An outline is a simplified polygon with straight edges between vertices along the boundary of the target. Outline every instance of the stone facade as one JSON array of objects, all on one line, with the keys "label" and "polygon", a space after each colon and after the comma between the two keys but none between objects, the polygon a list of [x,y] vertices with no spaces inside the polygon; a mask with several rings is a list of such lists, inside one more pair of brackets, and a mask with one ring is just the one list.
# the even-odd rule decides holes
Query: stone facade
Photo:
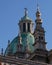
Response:
[{"label": "stone facade", "polygon": [[11,57],[7,56],[9,57],[1,56],[0,54],[0,65],[17,65],[15,64],[20,65],[52,65],[52,64],[49,64],[41,62],[29,60],[17,58],[18,57]]},{"label": "stone facade", "polygon": [[45,31],[43,27],[42,28],[42,23],[41,14],[39,10],[40,9],[37,9],[36,16],[36,20],[35,21],[36,25],[33,33],[32,34],[33,25],[34,25],[32,21],[28,16],[27,13],[27,8],[25,11],[25,16],[22,18],[21,19],[19,23],[19,25],[20,33],[18,35],[12,42],[8,41],[8,47],[7,47],[5,52],[3,55],[3,48],[0,56],[0,65],[52,65],[52,50],[48,51],[46,48],[46,43],[47,45],[45,38]]}]

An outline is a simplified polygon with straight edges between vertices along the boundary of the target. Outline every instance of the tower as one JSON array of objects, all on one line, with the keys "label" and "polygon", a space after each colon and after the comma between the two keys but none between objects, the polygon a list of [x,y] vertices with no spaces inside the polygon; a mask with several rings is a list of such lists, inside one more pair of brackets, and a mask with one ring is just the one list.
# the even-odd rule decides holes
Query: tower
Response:
[{"label": "tower", "polygon": [[37,7],[36,18],[35,22],[36,24],[34,32],[35,41],[34,46],[35,48],[34,55],[32,55],[30,59],[41,62],[45,62],[46,64],[47,60],[48,52],[46,48],[45,33],[45,31],[43,27],[42,26],[42,25],[41,12],[40,13],[39,7]]},{"label": "tower", "polygon": [[35,48],[37,49],[41,49],[46,50],[46,46],[45,37],[45,31],[43,27],[42,28],[42,24],[41,13],[39,9],[39,6],[37,6],[36,18],[35,22],[36,24],[34,32],[35,42]]}]

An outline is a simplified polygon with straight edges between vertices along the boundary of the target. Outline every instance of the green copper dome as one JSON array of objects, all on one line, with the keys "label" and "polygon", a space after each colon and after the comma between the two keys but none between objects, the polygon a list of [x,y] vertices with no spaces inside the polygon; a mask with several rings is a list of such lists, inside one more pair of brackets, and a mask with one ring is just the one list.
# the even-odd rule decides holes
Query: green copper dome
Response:
[{"label": "green copper dome", "polygon": [[[17,56],[19,58],[26,57],[27,58],[30,54],[34,52],[35,48],[34,45],[35,41],[34,36],[32,33],[33,29],[32,31],[33,23],[31,17],[30,19],[27,13],[28,12],[26,8],[25,9],[25,14],[21,19],[19,23],[20,32],[18,36],[13,39],[10,43],[10,45],[9,43],[5,51],[5,55],[12,56]],[[27,57],[27,55],[28,55],[28,56]]]},{"label": "green copper dome", "polygon": [[28,17],[30,16],[25,16],[21,18],[21,21],[26,20],[32,20]]},{"label": "green copper dome", "polygon": [[[25,52],[26,48],[27,46],[28,48],[28,50],[31,54],[34,50],[34,46],[33,45],[35,41],[34,40],[34,36],[30,33],[23,33],[21,34],[22,42],[21,40],[22,47],[21,52]],[[11,43],[10,43],[5,52],[5,56],[6,55],[10,53],[13,54],[17,52],[18,50],[18,42],[19,44],[18,39],[18,37],[19,36],[15,37]]]}]

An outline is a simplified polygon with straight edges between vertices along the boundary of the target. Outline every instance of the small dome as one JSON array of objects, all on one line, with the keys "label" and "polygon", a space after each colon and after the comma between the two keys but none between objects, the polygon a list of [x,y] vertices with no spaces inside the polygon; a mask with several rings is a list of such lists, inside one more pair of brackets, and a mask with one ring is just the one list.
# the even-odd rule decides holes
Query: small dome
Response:
[{"label": "small dome", "polygon": [[[27,33],[25,34],[24,32],[22,35],[21,33],[22,41],[22,51],[20,52],[25,52],[26,48],[26,46],[28,46],[28,50],[31,54],[34,50],[34,46],[33,45],[35,41],[34,42],[34,37],[31,33]],[[7,48],[5,52],[5,55],[8,55],[10,50],[11,55],[12,54],[13,54],[17,52],[18,50],[18,35],[17,38],[16,36]]]},{"label": "small dome", "polygon": [[21,18],[21,21],[28,20],[32,20],[27,16],[25,16]]},{"label": "small dome", "polygon": [[27,8],[25,8],[25,13],[23,14],[25,14],[21,19],[20,21],[28,20],[32,21],[32,19],[30,17],[29,19],[28,12]]}]

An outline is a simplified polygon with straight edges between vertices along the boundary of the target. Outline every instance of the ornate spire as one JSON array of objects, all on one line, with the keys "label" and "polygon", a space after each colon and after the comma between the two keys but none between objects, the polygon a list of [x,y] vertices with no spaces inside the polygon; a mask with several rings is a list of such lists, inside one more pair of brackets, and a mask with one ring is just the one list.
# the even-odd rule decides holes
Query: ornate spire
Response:
[{"label": "ornate spire", "polygon": [[38,0],[37,1],[37,11],[41,12],[40,11]]},{"label": "ornate spire", "polygon": [[25,9],[25,16],[29,15],[28,14],[28,12],[27,8],[23,8]]},{"label": "ornate spire", "polygon": [[37,11],[39,11],[39,4],[37,2]]},{"label": "ornate spire", "polygon": [[41,17],[40,8],[39,10],[39,5],[37,3],[37,7],[36,18],[36,22],[38,23],[42,23]]},{"label": "ornate spire", "polygon": [[10,44],[10,40],[8,40],[8,47]]},{"label": "ornate spire", "polygon": [[1,55],[3,55],[3,47],[1,50]]},{"label": "ornate spire", "polygon": [[34,46],[35,44],[35,49],[39,49],[46,50],[46,46],[45,35],[45,31],[43,27],[42,28],[42,23],[41,14],[38,3],[37,5],[37,9],[36,14],[36,18],[35,23],[36,21],[36,26],[34,32],[35,42]]}]

